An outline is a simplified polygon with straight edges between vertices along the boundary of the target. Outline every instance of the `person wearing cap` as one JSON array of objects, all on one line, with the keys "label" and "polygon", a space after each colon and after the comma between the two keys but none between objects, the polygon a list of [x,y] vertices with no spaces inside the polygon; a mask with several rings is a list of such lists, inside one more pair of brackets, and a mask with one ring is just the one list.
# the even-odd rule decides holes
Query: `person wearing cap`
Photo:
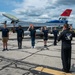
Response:
[{"label": "person wearing cap", "polygon": [[32,48],[36,47],[35,46],[35,39],[36,31],[34,27],[35,26],[31,24],[28,29],[29,32],[30,30],[31,42]]},{"label": "person wearing cap", "polygon": [[63,30],[60,34],[58,38],[58,41],[62,40],[60,41],[62,41],[61,52],[61,56],[63,68],[64,73],[65,72],[70,72],[71,62],[71,45],[72,37],[75,36],[75,33],[71,31],[70,30],[68,24],[64,24],[63,29]]},{"label": "person wearing cap", "polygon": [[2,32],[2,37],[3,47],[3,51],[7,50],[8,52],[8,46],[7,42],[8,44],[9,34],[9,30],[6,25],[5,23],[4,26],[1,30]]},{"label": "person wearing cap", "polygon": [[16,27],[17,37],[18,45],[18,49],[22,49],[22,41],[24,37],[24,31],[21,26],[20,24],[17,29]]}]

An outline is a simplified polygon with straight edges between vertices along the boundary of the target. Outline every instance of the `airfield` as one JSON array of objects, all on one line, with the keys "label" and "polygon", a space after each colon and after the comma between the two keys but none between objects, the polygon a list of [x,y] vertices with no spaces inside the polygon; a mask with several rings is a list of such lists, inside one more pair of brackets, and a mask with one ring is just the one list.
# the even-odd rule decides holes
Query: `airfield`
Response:
[{"label": "airfield", "polygon": [[0,33],[0,75],[75,75],[75,38],[73,38],[72,45],[72,57],[71,62],[72,60],[71,67],[71,73],[68,73],[62,72],[62,68],[61,55],[61,42],[58,43],[57,46],[54,46],[53,44],[53,40],[54,39],[50,38],[49,37],[48,44],[47,43],[48,47],[46,50],[43,46],[43,39],[38,37],[36,37],[36,41],[35,44],[36,46],[33,50],[31,47],[31,43],[30,36],[24,36],[23,42],[23,46],[22,49],[18,49],[17,44],[17,42],[16,37],[17,37],[16,33],[9,32],[11,33],[8,34],[10,34],[8,43],[8,47],[9,51],[2,51],[2,44],[1,35],[1,31]]}]

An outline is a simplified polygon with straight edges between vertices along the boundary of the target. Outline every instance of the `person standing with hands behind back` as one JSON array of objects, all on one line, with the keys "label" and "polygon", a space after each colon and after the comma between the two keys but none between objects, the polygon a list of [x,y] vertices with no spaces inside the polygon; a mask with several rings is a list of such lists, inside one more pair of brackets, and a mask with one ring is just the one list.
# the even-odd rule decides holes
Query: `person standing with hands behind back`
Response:
[{"label": "person standing with hands behind back", "polygon": [[3,51],[8,50],[7,45],[8,47],[7,41],[8,43],[9,35],[9,31],[7,27],[6,28],[6,24],[3,25],[5,26],[1,29],[2,33],[2,37],[3,47]]},{"label": "person standing with hands behind back", "polygon": [[22,49],[22,41],[24,37],[24,31],[21,26],[20,24],[19,26],[16,30],[17,34],[17,38],[18,44],[18,49]]},{"label": "person standing with hands behind back", "polygon": [[29,32],[30,30],[31,42],[32,48],[36,47],[35,46],[35,39],[36,31],[33,25],[31,24],[28,29]]},{"label": "person standing with hands behind back", "polygon": [[56,26],[53,31],[54,37],[54,45],[57,45],[57,43],[58,31],[56,28]]}]

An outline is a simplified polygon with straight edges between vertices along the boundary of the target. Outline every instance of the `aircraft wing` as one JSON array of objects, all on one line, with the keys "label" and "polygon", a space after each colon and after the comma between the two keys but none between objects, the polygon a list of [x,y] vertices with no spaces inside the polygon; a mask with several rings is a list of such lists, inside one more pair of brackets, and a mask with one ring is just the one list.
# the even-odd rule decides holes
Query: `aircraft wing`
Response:
[{"label": "aircraft wing", "polygon": [[10,14],[1,14],[4,16],[10,19],[11,20],[16,21],[20,20],[18,18]]}]

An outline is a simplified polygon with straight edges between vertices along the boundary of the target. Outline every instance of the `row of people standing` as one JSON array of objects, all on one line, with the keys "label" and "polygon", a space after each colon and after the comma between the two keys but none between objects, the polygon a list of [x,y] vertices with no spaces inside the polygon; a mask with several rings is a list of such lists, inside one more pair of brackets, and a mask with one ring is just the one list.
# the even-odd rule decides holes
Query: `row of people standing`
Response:
[{"label": "row of people standing", "polygon": [[[70,71],[71,63],[71,45],[72,37],[75,37],[75,33],[72,31],[72,27],[70,31],[68,24],[66,24],[63,26],[63,30],[60,34],[58,38],[58,41],[62,40],[60,41],[62,41],[61,52],[61,56],[63,68],[63,71],[68,72]],[[2,33],[3,48],[3,51],[8,50],[7,45],[7,44],[9,37],[9,31],[6,26],[6,25],[5,23],[4,28],[1,29]],[[24,36],[24,32],[22,28],[21,27],[20,25],[17,30],[16,28],[15,30],[17,33],[17,34],[18,48],[21,49],[22,47],[22,40]],[[35,46],[35,41],[36,31],[33,25],[30,25],[28,29],[30,31],[31,41],[32,48],[36,47]],[[48,35],[48,31],[46,27],[42,28],[41,29],[41,30],[44,34],[43,41],[44,39],[44,44],[45,48],[47,45]],[[56,27],[53,32],[54,36],[54,44],[55,46],[57,42],[57,38],[58,30],[57,32]]]},{"label": "row of people standing", "polygon": [[[2,32],[2,37],[3,47],[3,51],[7,50],[8,52],[8,44],[9,34],[9,30],[6,25],[5,23],[4,26],[1,30]],[[22,47],[22,40],[24,37],[24,31],[20,25],[19,26],[19,27],[15,29],[14,29],[17,33],[17,39],[18,45],[18,49],[21,49]]]},{"label": "row of people standing", "polygon": [[[36,31],[33,25],[30,25],[28,29],[29,32],[30,30],[31,42],[32,48],[36,47],[35,46],[35,41]],[[44,47],[47,47],[47,43],[49,30],[48,30],[46,26],[42,27],[41,28],[41,32],[43,32],[43,37],[44,43]],[[52,32],[54,36],[54,43],[52,44],[57,45],[58,30],[57,31],[56,26]]]},{"label": "row of people standing", "polygon": [[[7,45],[8,47],[7,43],[9,38],[9,30],[6,26],[6,24],[3,25],[5,26],[1,29],[2,33],[2,37],[3,47],[3,51],[8,50]],[[16,28],[14,26],[13,31],[16,32],[17,32],[17,39],[18,45],[18,49],[21,49],[22,47],[22,40],[24,37],[24,31],[20,25],[18,26],[20,27]],[[35,41],[36,31],[34,27],[34,25],[30,25],[28,29],[29,32],[30,30],[31,41],[31,45],[33,49],[35,46]],[[45,26],[43,27],[41,27],[41,32],[43,32],[43,37],[44,43],[44,47],[47,47],[48,33],[47,27]],[[54,37],[54,44],[55,46],[57,42],[55,41],[57,41],[57,37],[58,31],[57,32],[56,27],[53,31]]]},{"label": "row of people standing", "polygon": [[[35,48],[35,41],[36,31],[33,25],[30,25],[28,29],[29,32],[30,30],[31,42],[32,48]],[[48,31],[46,27],[47,26],[41,28],[41,32],[43,32],[43,37],[44,43],[44,47],[47,47],[48,33]]]},{"label": "row of people standing", "polygon": [[[60,35],[58,36],[58,30],[55,27],[52,33],[54,34],[54,45],[57,45],[57,41],[59,42],[61,40],[62,41],[62,44],[61,44],[61,60],[62,60],[62,66],[63,66],[63,69],[62,69],[64,72],[70,72],[70,68],[71,68],[71,50],[72,50],[71,43],[73,37],[75,37],[75,34],[74,31],[72,30],[72,26],[69,27],[69,25],[68,24],[65,24],[63,25],[63,31],[60,33]],[[47,47],[47,40],[48,40],[48,31],[46,27],[41,28],[41,30],[44,34],[43,40],[44,40],[44,47]],[[35,37],[36,32],[33,25],[29,27],[29,29],[28,30],[31,31],[31,40],[33,43],[32,44],[33,47],[35,45],[35,40],[33,41],[32,38],[35,39],[34,37],[32,37],[34,35]],[[32,28],[31,30],[30,28]],[[34,34],[32,35],[32,34]],[[34,43],[34,45],[33,44]],[[33,30],[34,29],[34,30]]]}]

